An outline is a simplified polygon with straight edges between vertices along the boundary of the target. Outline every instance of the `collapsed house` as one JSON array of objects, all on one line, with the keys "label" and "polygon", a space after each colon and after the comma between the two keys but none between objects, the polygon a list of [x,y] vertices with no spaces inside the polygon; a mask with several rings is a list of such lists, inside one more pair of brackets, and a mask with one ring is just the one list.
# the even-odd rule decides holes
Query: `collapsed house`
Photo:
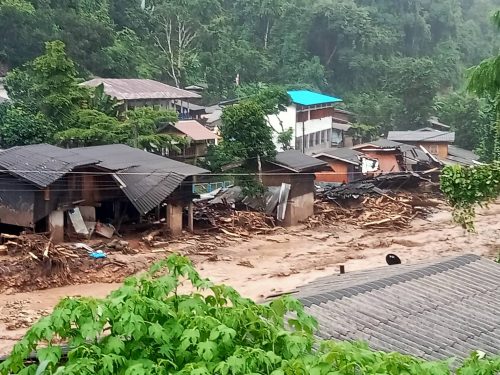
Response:
[{"label": "collapsed house", "polygon": [[137,221],[143,216],[155,210],[160,217],[162,208],[166,202],[166,220],[169,230],[175,235],[182,231],[183,219],[183,208],[190,203],[193,197],[192,184],[197,176],[209,171],[121,144],[68,149],[64,149],[46,144],[26,146],[14,147],[0,152],[0,165],[2,176],[0,180],[0,223],[45,232],[50,230],[53,242],[60,242],[64,240],[65,228],[70,228],[70,222],[77,233],[93,230],[98,223],[107,223],[118,226],[127,221]]}]

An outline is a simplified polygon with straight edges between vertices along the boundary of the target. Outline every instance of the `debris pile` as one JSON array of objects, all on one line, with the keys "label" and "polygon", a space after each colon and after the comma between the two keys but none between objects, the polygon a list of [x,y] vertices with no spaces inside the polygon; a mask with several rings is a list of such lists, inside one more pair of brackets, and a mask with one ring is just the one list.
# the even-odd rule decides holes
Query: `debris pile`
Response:
[{"label": "debris pile", "polygon": [[225,205],[208,205],[201,202],[197,202],[194,213],[194,220],[208,231],[212,230],[221,232],[227,235],[236,237],[245,236],[252,234],[266,234],[282,228],[277,225],[274,217],[263,212],[251,211],[241,211],[233,209]]},{"label": "debris pile", "polygon": [[378,176],[360,181],[356,181],[341,185],[330,184],[317,189],[317,197],[322,200],[328,200],[333,201],[349,199],[356,199],[361,196],[372,195],[379,195],[388,192],[383,189],[389,189],[397,191],[401,189],[414,189],[419,187],[421,183],[430,183],[431,181],[420,174],[413,172],[401,172],[399,173],[383,174]]},{"label": "debris pile", "polygon": [[101,241],[95,242],[90,246],[84,243],[65,244],[55,245],[51,239],[42,234],[24,234],[20,235],[1,234],[3,254],[7,256],[0,260],[0,293],[6,293],[39,289],[62,286],[77,283],[86,283],[99,281],[110,282],[121,281],[124,277],[136,272],[136,265],[125,263],[117,259],[107,259],[107,252],[118,251],[125,253],[131,251],[127,242],[115,240],[106,244]]},{"label": "debris pile", "polygon": [[317,201],[315,204],[315,215],[307,221],[306,225],[310,228],[326,225],[336,222],[340,222],[369,229],[402,229],[408,227],[411,221],[417,217],[424,218],[431,213],[430,207],[435,207],[442,203],[440,200],[411,195],[407,193],[400,193],[393,196],[383,193],[376,195],[370,195],[365,197],[353,207],[349,207],[349,201],[345,202],[333,202],[327,198],[326,201]]},{"label": "debris pile", "polygon": [[18,236],[9,234],[1,234],[3,241],[8,240],[3,244],[6,248],[7,255],[24,255],[28,256],[34,260],[39,261],[50,262],[52,265],[57,264],[64,264],[67,258],[79,258],[79,256],[74,250],[62,245],[53,245],[52,240],[41,234],[22,234]]}]

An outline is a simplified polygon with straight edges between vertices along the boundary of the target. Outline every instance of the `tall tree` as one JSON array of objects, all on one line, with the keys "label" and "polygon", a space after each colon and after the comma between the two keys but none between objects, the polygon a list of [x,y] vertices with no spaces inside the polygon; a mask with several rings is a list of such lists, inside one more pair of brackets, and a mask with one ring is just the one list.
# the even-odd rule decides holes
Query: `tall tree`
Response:
[{"label": "tall tree", "polygon": [[[489,98],[493,103],[496,113],[496,126],[493,145],[491,152],[493,160],[500,160],[500,55],[486,59],[476,67],[472,69],[469,82],[468,89],[478,95]],[[493,17],[493,21],[498,28],[500,28],[500,11],[497,11]]]}]

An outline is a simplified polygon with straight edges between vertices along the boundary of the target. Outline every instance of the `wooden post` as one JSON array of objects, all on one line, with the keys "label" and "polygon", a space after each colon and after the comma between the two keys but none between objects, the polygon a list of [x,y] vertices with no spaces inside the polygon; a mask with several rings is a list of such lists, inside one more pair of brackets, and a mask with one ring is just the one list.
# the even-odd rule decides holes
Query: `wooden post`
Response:
[{"label": "wooden post", "polygon": [[194,233],[194,206],[192,201],[190,201],[188,207],[188,230],[192,233]]}]

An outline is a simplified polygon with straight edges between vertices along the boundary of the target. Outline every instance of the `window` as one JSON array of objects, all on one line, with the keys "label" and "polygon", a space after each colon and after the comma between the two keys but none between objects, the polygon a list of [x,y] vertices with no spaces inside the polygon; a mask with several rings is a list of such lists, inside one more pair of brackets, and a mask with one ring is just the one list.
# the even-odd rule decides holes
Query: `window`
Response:
[{"label": "window", "polygon": [[314,134],[309,134],[308,137],[309,138],[308,147],[314,147],[315,138],[315,134],[313,133]]}]

